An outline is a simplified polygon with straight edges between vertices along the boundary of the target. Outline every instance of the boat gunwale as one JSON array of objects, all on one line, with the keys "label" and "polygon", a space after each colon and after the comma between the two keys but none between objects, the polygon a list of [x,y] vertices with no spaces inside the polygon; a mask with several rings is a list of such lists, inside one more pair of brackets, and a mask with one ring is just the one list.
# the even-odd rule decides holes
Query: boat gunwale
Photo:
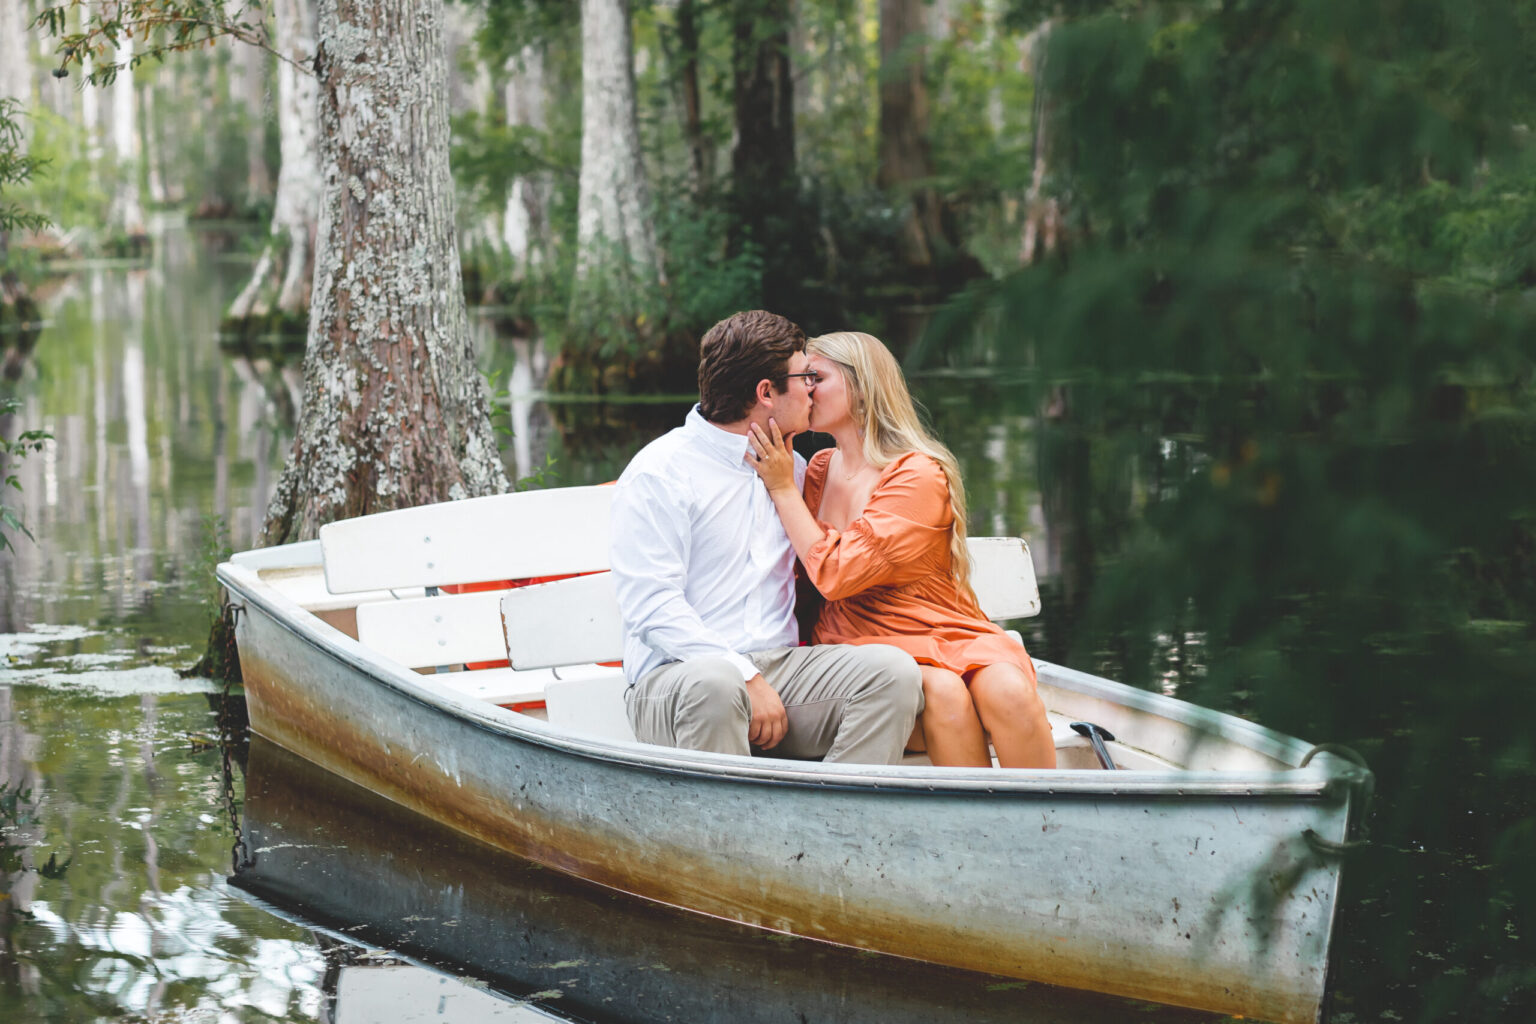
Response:
[{"label": "boat gunwale", "polygon": [[[1369,776],[1368,770],[1323,751],[1305,768],[1238,771],[1176,769],[1111,772],[1100,770],[969,769],[923,765],[837,765],[686,750],[582,735],[500,707],[426,685],[433,678],[394,663],[325,622],[260,577],[260,570],[275,568],[270,562],[257,567],[229,560],[215,569],[219,582],[246,601],[256,603],[274,623],[313,648],[420,705],[454,717],[474,727],[557,752],[644,771],[704,779],[813,789],[1048,798],[1073,797],[1338,799]],[[1223,739],[1278,760],[1299,762],[1312,745],[1240,718],[1046,662],[1036,662],[1074,691],[1215,733]]]}]

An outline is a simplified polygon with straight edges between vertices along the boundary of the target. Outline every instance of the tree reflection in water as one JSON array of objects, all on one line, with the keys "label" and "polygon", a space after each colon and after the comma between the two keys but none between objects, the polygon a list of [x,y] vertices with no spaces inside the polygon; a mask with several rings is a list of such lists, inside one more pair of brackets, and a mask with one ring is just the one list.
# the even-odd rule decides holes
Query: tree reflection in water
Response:
[{"label": "tree reflection in water", "polygon": [[170,673],[96,670],[93,678],[127,693],[112,694],[57,685],[0,683],[0,786],[21,786],[33,795],[20,806],[23,828],[0,822],[0,851],[9,859],[0,872],[0,1020],[160,1019],[167,1014],[245,1012],[280,1019],[313,1020],[321,960],[304,932],[234,899],[220,882],[231,838],[224,807],[217,745],[194,741],[210,727],[209,700]]},{"label": "tree reflection in water", "polygon": [[315,944],[322,952],[326,968],[320,983],[322,996],[317,1019],[320,1024],[407,1024],[418,1021],[444,1020],[496,1024],[549,1024],[569,1020],[529,1002],[491,991],[483,983],[455,977],[346,940],[320,929],[312,932]]},{"label": "tree reflection in water", "polygon": [[[1166,380],[1133,359],[1152,354],[1140,316],[1116,336],[1144,341],[1091,359],[1094,371],[1059,394],[1030,366],[913,374],[913,388],[964,468],[975,534],[1022,533],[1041,568],[1044,614],[1020,626],[1034,655],[1245,713],[1282,732],[1359,747],[1379,777],[1375,840],[1346,871],[1335,971],[1341,1010],[1404,1016],[1465,998],[1515,1019],[1532,1004],[1536,835],[1528,698],[1536,603],[1531,395],[1496,376],[1442,373],[1446,364],[1393,362],[1401,320],[1384,319],[1380,343],[1360,352],[1355,384],[1304,376],[1266,394],[1250,379]],[[207,259],[193,236],[172,231],[159,241],[154,272],[86,270],[47,299],[48,329],[15,385],[23,423],[51,429],[57,443],[20,466],[27,517],[39,540],[0,557],[0,772],[33,795],[21,807],[34,823],[0,838],[25,847],[1,905],[0,1020],[105,1017],[224,1006],[295,1020],[315,1019],[324,962],[309,933],[231,898],[223,883],[233,841],[216,750],[189,739],[216,731],[203,697],[168,682],[167,662],[193,660],[207,632],[207,516],[223,519],[234,547],[251,544],[286,445],[291,368],[220,355],[213,341],[219,310],[242,272]],[[491,355],[527,367],[513,389],[517,475],[555,458],[555,484],[611,481],[637,447],[680,422],[687,405],[537,403],[537,354],[527,345]],[[822,950],[786,976],[805,989],[883,1007],[876,981],[905,992],[905,979]],[[1484,343],[1460,333],[1471,318],[1450,317],[1413,331],[1466,342],[1454,350],[1475,365]],[[1032,986],[1029,1005],[1065,1021],[1117,1014],[1067,999],[1060,1007]],[[969,982],[920,974],[956,1008],[935,1014],[954,1019],[968,1012]],[[741,957],[779,964],[781,941],[756,937]],[[648,908],[649,940],[660,950],[694,925],[656,925]],[[53,853],[69,865],[62,880],[36,874]],[[1018,1017],[981,1001],[975,1019]],[[1059,281],[1043,280],[1040,299],[1058,297]],[[227,780],[236,800],[243,782],[237,767]]]},{"label": "tree reflection in water", "polygon": [[251,743],[242,828],[251,861],[230,879],[232,885],[298,922],[488,984],[497,992],[584,1020],[620,1022],[724,1022],[837,1021],[846,1024],[931,1024],[936,1021],[1090,1024],[1123,1020],[1133,1005],[1138,1019],[1165,1024],[1211,1020],[1207,1015],[905,961],[769,932],[651,904],[549,871],[466,838],[341,780],[257,737]]}]

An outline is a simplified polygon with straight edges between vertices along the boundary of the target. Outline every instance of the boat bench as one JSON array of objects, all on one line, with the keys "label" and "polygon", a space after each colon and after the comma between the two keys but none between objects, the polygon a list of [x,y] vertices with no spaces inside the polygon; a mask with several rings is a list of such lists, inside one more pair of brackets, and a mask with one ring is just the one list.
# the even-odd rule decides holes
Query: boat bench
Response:
[{"label": "boat bench", "polygon": [[[513,668],[527,671],[558,670],[564,666],[621,660],[625,633],[610,572],[522,587],[499,595],[508,659]],[[1041,608],[1032,559],[1024,540],[1011,537],[969,538],[968,543],[973,562],[972,585],[984,614],[995,621],[1035,616]],[[550,723],[609,738],[634,741],[623,702],[626,683],[620,673],[549,681],[544,691]]]},{"label": "boat bench", "polygon": [[[504,494],[393,511],[324,525],[319,538],[326,589],[330,594],[366,596],[356,609],[358,641],[410,669],[438,670],[433,680],[469,697],[523,709],[543,702],[546,684],[558,678],[584,678],[595,674],[592,666],[543,667],[529,671],[508,667],[498,601],[506,589],[537,580],[608,569],[608,523],[613,489],[607,485]],[[399,597],[377,599],[379,592]]]},{"label": "boat bench", "polygon": [[[356,611],[358,641],[409,669],[437,671],[433,681],[465,696],[524,711],[544,705],[552,723],[608,737],[633,740],[623,703],[623,627],[608,568],[608,525],[613,489],[605,485],[507,494],[394,511],[325,525],[319,538],[326,589],[332,595],[367,595]],[[985,614],[995,620],[1034,616],[1041,607],[1028,547],[1018,538],[971,538],[972,583]],[[402,596],[377,600],[378,593]]]}]

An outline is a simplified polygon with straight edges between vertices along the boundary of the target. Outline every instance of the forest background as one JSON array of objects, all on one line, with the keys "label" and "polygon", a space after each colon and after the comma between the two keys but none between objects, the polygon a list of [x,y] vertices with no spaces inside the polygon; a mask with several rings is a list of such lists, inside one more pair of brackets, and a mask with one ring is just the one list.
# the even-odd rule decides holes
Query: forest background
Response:
[{"label": "forest background", "polygon": [[[1536,737],[1529,695],[1536,661],[1536,153],[1536,8],[1524,0],[1189,0],[1080,0],[571,3],[506,0],[446,7],[457,243],[468,297],[497,306],[508,328],[559,352],[552,387],[615,394],[685,386],[698,333],[725,312],[766,305],[819,330],[858,326],[887,337],[913,370],[942,366],[1017,370],[1039,412],[1039,470],[1048,513],[1080,526],[1030,643],[1034,653],[1254,717],[1285,732],[1351,743],[1380,778],[1373,843],[1356,854],[1345,961],[1374,964],[1343,983],[1346,1015],[1527,1020],[1536,1008]],[[7,295],[44,278],[50,254],[132,251],[154,206],[270,221],[267,246],[226,328],[261,336],[302,326],[311,293],[319,183],[291,157],[317,145],[302,121],[315,15],[299,0],[253,5],[47,5],[0,0],[0,56],[8,125],[0,141]],[[122,10],[176,14],[147,36],[123,32]],[[596,125],[583,97],[617,97],[635,89]],[[270,50],[229,44],[229,35],[264,39]],[[189,51],[144,61],[158,44]]]}]

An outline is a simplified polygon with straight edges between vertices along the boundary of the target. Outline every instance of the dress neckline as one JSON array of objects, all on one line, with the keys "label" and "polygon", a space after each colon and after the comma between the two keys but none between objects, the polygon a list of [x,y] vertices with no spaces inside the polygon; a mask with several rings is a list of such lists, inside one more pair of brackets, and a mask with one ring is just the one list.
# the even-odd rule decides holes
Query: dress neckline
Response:
[{"label": "dress neckline", "polygon": [[831,454],[837,449],[828,448],[815,453],[807,467],[806,485],[804,498],[808,509],[820,523],[820,509],[829,473]]},{"label": "dress neckline", "polygon": [[[830,477],[830,460],[835,447],[816,452],[808,463],[803,498],[809,511],[823,526],[828,526],[819,514],[827,482]],[[871,492],[871,500],[884,484],[886,479],[895,468],[919,453],[914,450],[903,453],[881,468],[878,478]],[[863,517],[862,508],[851,522]]]}]

